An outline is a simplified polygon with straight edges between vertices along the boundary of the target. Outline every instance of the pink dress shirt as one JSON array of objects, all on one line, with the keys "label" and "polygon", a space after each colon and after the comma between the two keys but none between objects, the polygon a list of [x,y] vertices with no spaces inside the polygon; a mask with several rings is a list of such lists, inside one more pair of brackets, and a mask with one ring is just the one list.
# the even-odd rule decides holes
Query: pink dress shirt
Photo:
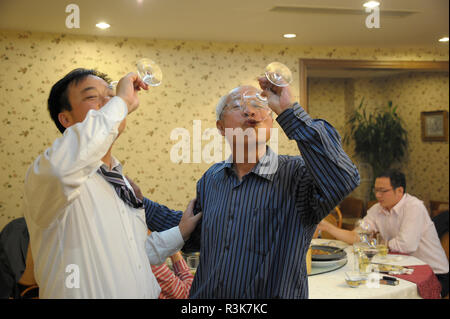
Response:
[{"label": "pink dress shirt", "polygon": [[430,217],[426,208],[421,200],[409,194],[405,193],[401,200],[389,211],[381,207],[379,203],[376,204],[369,209],[364,220],[368,223],[370,231],[379,232],[383,238],[387,240],[390,251],[404,253],[414,256],[427,263],[433,270],[437,274],[449,273],[449,264],[445,253],[441,245],[435,226]]}]

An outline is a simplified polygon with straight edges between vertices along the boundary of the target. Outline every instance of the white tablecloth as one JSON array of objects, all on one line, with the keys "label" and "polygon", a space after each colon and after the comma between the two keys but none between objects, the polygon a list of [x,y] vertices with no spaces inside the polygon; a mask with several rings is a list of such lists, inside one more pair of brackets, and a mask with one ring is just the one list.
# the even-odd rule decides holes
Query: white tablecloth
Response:
[{"label": "white tablecloth", "polygon": [[[420,298],[416,284],[405,280],[399,279],[399,285],[395,286],[384,285],[380,285],[376,288],[371,288],[366,285],[362,285],[357,288],[353,288],[348,286],[345,281],[345,272],[353,270],[354,261],[353,257],[352,247],[340,241],[325,239],[313,239],[312,244],[325,244],[330,243],[338,247],[344,248],[347,254],[348,262],[345,266],[337,270],[308,277],[309,287],[309,299],[395,299],[393,298],[403,299]],[[386,259],[381,259],[377,256],[374,257],[373,262],[382,262],[401,266],[420,265],[424,265],[424,262],[412,256],[387,255]]]}]

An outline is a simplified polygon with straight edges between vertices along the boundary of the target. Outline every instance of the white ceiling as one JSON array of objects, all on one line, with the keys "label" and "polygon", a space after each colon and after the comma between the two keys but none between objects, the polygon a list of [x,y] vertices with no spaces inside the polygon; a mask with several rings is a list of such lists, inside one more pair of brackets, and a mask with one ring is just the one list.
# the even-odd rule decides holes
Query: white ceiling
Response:
[{"label": "white ceiling", "polygon": [[[414,47],[443,47],[448,48],[448,44],[438,43],[438,39],[443,36],[448,36],[449,22],[449,0],[380,0],[380,28],[369,29],[364,25],[368,15],[362,6],[365,0],[0,0],[0,29],[80,34],[184,40],[193,40],[227,42],[269,43],[320,46],[360,46],[383,47],[407,46]],[[66,5],[77,4],[80,9],[80,29],[68,29],[65,24],[66,18],[69,14],[65,12]],[[95,24],[100,21],[105,21],[112,25],[110,29],[103,31],[96,28]],[[297,33],[297,38],[288,40],[281,37],[285,33]],[[276,7],[290,7],[289,11],[282,10],[272,11]]]}]

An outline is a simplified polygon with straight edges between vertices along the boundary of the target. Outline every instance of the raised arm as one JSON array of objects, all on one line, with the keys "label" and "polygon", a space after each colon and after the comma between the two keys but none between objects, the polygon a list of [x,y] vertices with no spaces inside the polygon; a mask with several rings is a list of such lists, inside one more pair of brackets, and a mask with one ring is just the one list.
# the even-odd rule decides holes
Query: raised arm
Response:
[{"label": "raised arm", "polygon": [[[316,211],[318,219],[317,222],[327,215],[340,201],[359,185],[359,174],[356,168],[342,148],[339,135],[335,129],[327,122],[323,120],[314,120],[296,103],[293,107],[284,111],[277,119],[278,122],[285,132],[289,139],[295,140],[302,155],[307,170],[303,172],[299,170],[297,176],[299,184],[297,198],[298,202],[308,199],[312,208]],[[306,190],[301,188],[304,179],[310,179],[313,187]],[[310,194],[305,199],[305,192]]]},{"label": "raised arm", "polygon": [[107,153],[118,135],[120,125],[127,115],[138,107],[137,91],[141,88],[148,89],[147,85],[140,80],[136,74],[130,73],[119,81],[117,88],[117,96],[104,103],[105,99],[98,96],[98,87],[88,87],[82,91],[96,92],[89,96],[83,97],[83,93],[76,91],[74,98],[77,102],[78,117],[72,117],[63,112],[59,113],[58,118],[66,129],[62,137],[58,138],[45,152],[36,159],[27,172],[25,182],[25,202],[29,212],[28,217],[32,218],[35,223],[44,227],[50,224],[57,216],[59,212],[79,195],[79,188],[102,164],[101,160]]},{"label": "raised arm", "polygon": [[45,226],[51,223],[63,207],[79,196],[79,188],[102,164],[101,160],[111,146],[118,134],[118,127],[127,114],[127,108],[125,102],[119,97],[114,97],[100,110],[90,110],[84,121],[67,128],[63,136],[57,139],[44,153],[39,156],[28,170],[25,179],[25,198],[29,207],[34,207],[30,212],[34,221],[41,226]]},{"label": "raised arm", "polygon": [[[292,95],[289,87],[277,87],[273,85],[263,76],[259,80],[260,85],[268,99],[269,105],[278,116],[277,121],[289,138],[296,141],[307,170],[298,169],[295,177],[298,183],[296,201],[300,211],[313,211],[315,215],[312,221],[317,223],[324,217],[348,194],[360,184],[359,174],[356,168],[342,148],[340,137],[336,130],[325,120],[313,120],[298,103],[292,104]],[[304,209],[307,203],[310,209]]]}]

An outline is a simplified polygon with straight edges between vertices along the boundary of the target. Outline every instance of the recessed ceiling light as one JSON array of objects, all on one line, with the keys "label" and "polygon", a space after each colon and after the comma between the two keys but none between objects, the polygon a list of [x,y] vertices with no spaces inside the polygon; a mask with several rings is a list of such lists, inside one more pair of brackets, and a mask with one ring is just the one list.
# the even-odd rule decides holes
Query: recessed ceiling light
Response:
[{"label": "recessed ceiling light", "polygon": [[96,26],[97,27],[101,29],[106,29],[110,27],[110,25],[108,23],[104,22],[99,22],[101,23],[97,23]]},{"label": "recessed ceiling light", "polygon": [[439,39],[439,42],[449,42],[449,37],[443,37]]},{"label": "recessed ceiling light", "polygon": [[380,4],[379,2],[375,1],[369,1],[363,4],[363,6],[367,8],[371,8],[371,9],[379,6]]},{"label": "recessed ceiling light", "polygon": [[295,38],[296,36],[296,34],[284,34],[283,37],[286,38]]}]

